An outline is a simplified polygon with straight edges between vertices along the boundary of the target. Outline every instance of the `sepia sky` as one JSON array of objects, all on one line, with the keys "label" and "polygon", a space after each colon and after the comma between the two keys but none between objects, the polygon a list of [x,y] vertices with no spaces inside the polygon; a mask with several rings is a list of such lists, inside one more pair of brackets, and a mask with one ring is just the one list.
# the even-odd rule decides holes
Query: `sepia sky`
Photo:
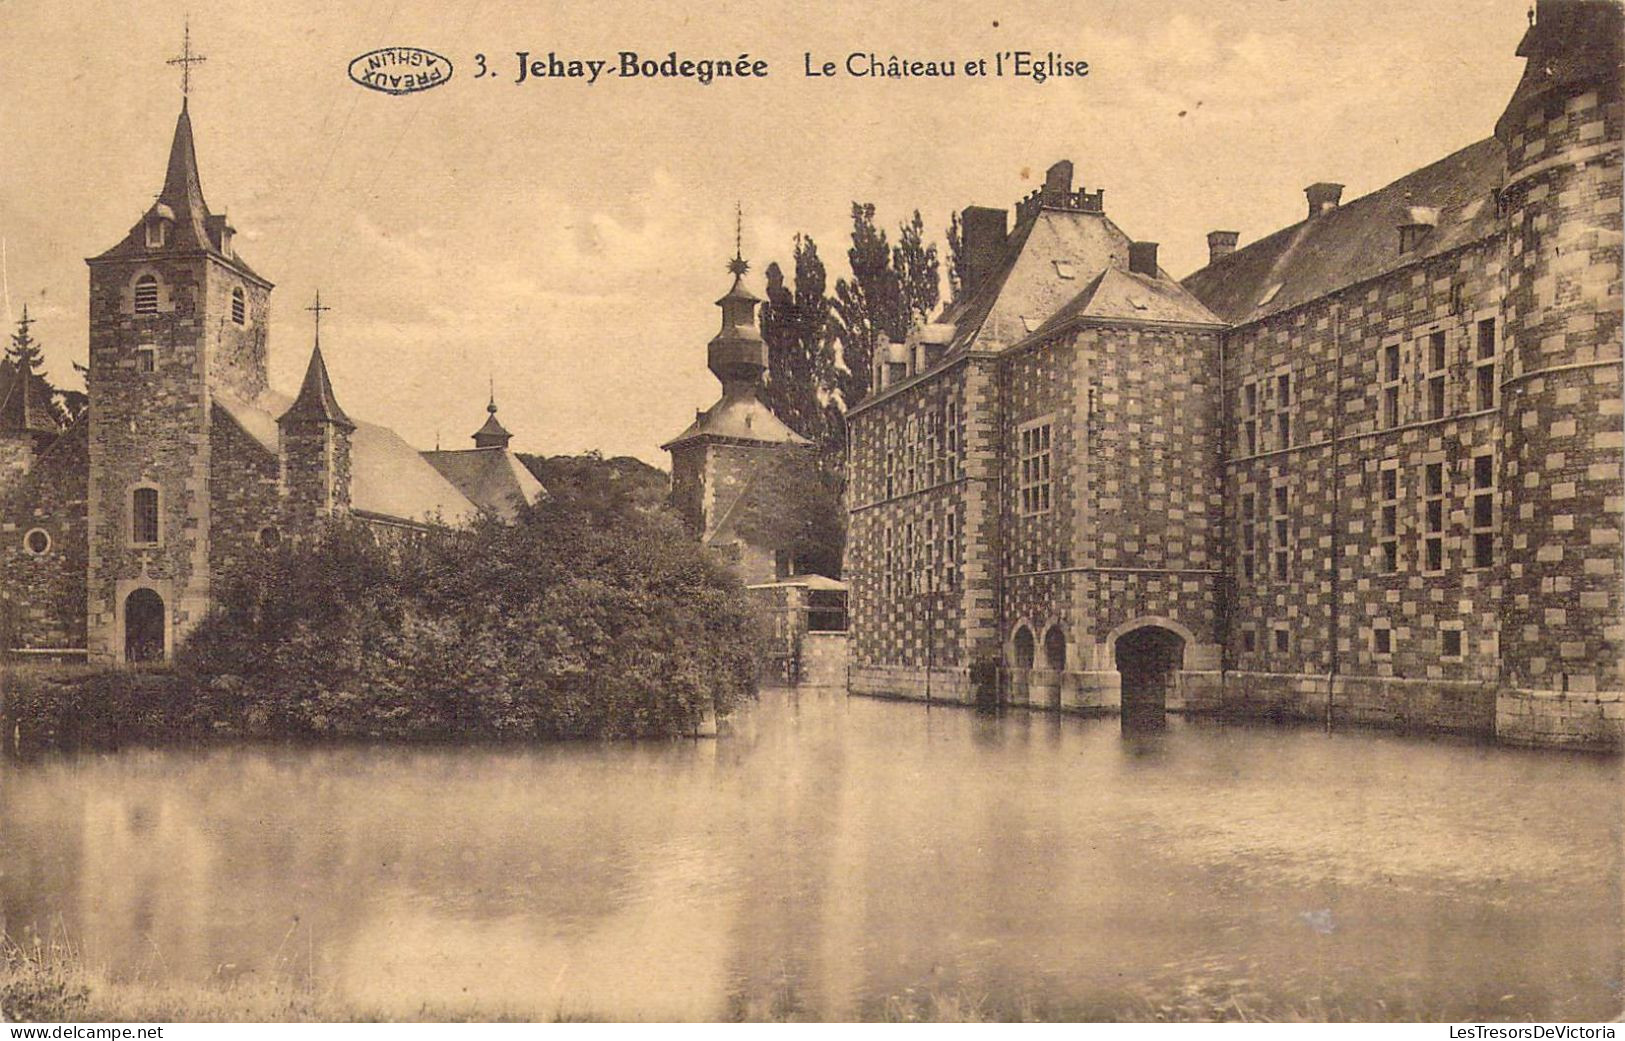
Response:
[{"label": "sepia sky", "polygon": [[[973,204],[1011,206],[1057,158],[1073,159],[1080,187],[1105,188],[1107,213],[1132,237],[1162,242],[1162,266],[1180,278],[1204,263],[1206,230],[1237,229],[1244,244],[1303,217],[1305,184],[1340,180],[1347,201],[1488,134],[1519,76],[1525,0],[1016,0],[1009,2],[670,3],[383,0],[347,3],[226,1],[194,5],[191,39],[208,61],[194,69],[191,106],[204,193],[214,212],[229,211],[243,258],[272,282],[271,380],[291,392],[309,356],[311,294],[322,289],[325,352],[341,404],[353,414],[394,427],[419,447],[464,447],[482,419],[488,377],[520,451],[631,454],[665,467],[659,448],[718,395],[704,362],[732,249],[734,201],[744,206],[744,244],[757,292],[768,260],[786,261],[795,231],[814,236],[834,278],[843,272],[851,201],[873,201],[889,227],[917,207],[940,242],[951,211]],[[27,301],[54,380],[74,384],[69,362],[86,360],[87,258],[114,245],[140,217],[158,190],[181,96],[176,68],[184,9],[181,3],[8,0],[0,5],[0,217],[7,326]],[[801,54],[841,61],[853,50],[939,61],[1023,49],[1091,63],[1083,80],[808,80]],[[612,59],[622,49],[658,58],[675,49],[686,57],[762,56],[772,63],[766,80],[514,82],[517,51]],[[425,47],[450,57],[458,71],[445,87],[397,98],[359,88],[345,74],[350,58],[389,44]],[[476,52],[486,53],[493,77],[474,80]]]}]

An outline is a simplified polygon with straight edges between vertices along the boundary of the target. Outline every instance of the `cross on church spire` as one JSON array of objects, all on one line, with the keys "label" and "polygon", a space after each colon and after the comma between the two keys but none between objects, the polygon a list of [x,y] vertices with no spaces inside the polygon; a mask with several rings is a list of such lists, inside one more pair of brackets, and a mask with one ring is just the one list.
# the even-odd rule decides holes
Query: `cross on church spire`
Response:
[{"label": "cross on church spire", "polygon": [[189,95],[189,79],[191,66],[206,61],[206,57],[199,55],[194,55],[190,48],[189,29],[189,17],[184,24],[183,33],[183,49],[182,54],[165,62],[170,65],[180,65],[182,69],[182,79],[183,99]]},{"label": "cross on church spire", "polygon": [[319,348],[319,337],[321,316],[323,312],[332,310],[331,307],[325,306],[320,303],[320,294],[318,289],[315,294],[314,304],[306,309],[314,314],[315,330],[314,340],[315,346]]}]

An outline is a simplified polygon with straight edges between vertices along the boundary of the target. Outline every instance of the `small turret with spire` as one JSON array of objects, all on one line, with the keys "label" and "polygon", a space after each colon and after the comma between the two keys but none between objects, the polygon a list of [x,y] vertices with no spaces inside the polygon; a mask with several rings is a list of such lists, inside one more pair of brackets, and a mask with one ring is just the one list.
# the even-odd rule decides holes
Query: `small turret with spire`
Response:
[{"label": "small turret with spire", "polygon": [[722,327],[708,346],[708,366],[728,391],[732,385],[758,386],[767,366],[766,347],[756,323],[755,309],[760,300],[743,283],[750,264],[742,257],[742,212],[736,211],[736,253],[727,265],[727,270],[734,275],[734,282],[729,291],[715,303],[722,309]]},{"label": "small turret with spire", "polygon": [[497,407],[494,400],[494,379],[491,384],[487,408],[488,417],[484,424],[472,437],[477,449],[495,448],[506,449],[512,436],[497,419]]}]

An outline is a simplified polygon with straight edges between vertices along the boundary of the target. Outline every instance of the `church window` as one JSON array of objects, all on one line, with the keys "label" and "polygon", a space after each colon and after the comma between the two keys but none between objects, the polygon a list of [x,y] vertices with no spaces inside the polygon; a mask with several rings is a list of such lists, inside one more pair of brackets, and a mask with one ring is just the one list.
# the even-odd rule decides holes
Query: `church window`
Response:
[{"label": "church window", "polygon": [[246,321],[246,306],[245,295],[242,289],[239,287],[232,290],[231,313],[233,322],[238,325],[244,325]]},{"label": "church window", "polygon": [[1398,476],[1397,461],[1383,462],[1379,475],[1379,524],[1380,570],[1384,573],[1394,573],[1399,570],[1398,519]]},{"label": "church window", "polygon": [[1429,572],[1441,572],[1444,568],[1443,542],[1444,530],[1444,463],[1435,462],[1424,465],[1423,531],[1423,570]]},{"label": "church window", "polygon": [[1473,478],[1471,498],[1472,548],[1473,568],[1485,568],[1492,566],[1494,562],[1494,529],[1493,524],[1495,479],[1493,454],[1484,454],[1473,457]]},{"label": "church window", "polygon": [[1444,418],[1446,411],[1446,334],[1442,330],[1429,333],[1424,356],[1427,365],[1424,373],[1428,419],[1432,420]]},{"label": "church window", "polygon": [[136,314],[154,314],[158,312],[159,289],[156,277],[149,274],[138,279],[134,287],[134,309]]},{"label": "church window", "polygon": [[1495,318],[1490,317],[1478,321],[1476,329],[1475,371],[1475,405],[1478,410],[1494,409],[1496,402],[1496,366],[1497,344]]},{"label": "church window", "polygon": [[23,545],[26,552],[33,556],[42,556],[49,552],[51,545],[51,539],[49,533],[42,528],[33,528],[26,533],[23,538]]},{"label": "church window", "polygon": [[132,527],[131,542],[136,545],[158,545],[160,534],[159,493],[155,487],[140,487],[132,491]]},{"label": "church window", "polygon": [[281,533],[275,526],[265,526],[258,532],[258,543],[262,548],[271,549],[276,548],[281,542]]},{"label": "church window", "polygon": [[1380,423],[1383,428],[1391,428],[1400,424],[1400,385],[1401,373],[1400,344],[1394,343],[1383,346],[1380,363],[1381,371]]},{"label": "church window", "polygon": [[1052,497],[1051,474],[1052,463],[1051,448],[1052,426],[1049,420],[1026,424],[1020,429],[1019,496],[1021,514],[1032,515],[1049,512]]}]

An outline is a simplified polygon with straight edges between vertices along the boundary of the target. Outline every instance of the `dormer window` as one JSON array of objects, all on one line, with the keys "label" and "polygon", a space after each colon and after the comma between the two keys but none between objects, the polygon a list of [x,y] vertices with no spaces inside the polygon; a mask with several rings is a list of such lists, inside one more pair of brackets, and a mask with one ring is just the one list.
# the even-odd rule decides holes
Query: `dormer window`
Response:
[{"label": "dormer window", "polygon": [[136,314],[156,314],[158,310],[158,282],[155,276],[149,274],[141,276],[134,285],[134,310]]},{"label": "dormer window", "polygon": [[168,231],[176,216],[167,204],[159,202],[148,215],[146,223],[146,246],[150,249],[162,248],[167,245]]},{"label": "dormer window", "polygon": [[232,290],[231,313],[233,322],[240,326],[246,323],[246,304],[244,291],[239,287]]},{"label": "dormer window", "polygon": [[165,245],[166,235],[166,227],[163,221],[155,217],[146,222],[146,244],[148,248],[160,248]]}]

